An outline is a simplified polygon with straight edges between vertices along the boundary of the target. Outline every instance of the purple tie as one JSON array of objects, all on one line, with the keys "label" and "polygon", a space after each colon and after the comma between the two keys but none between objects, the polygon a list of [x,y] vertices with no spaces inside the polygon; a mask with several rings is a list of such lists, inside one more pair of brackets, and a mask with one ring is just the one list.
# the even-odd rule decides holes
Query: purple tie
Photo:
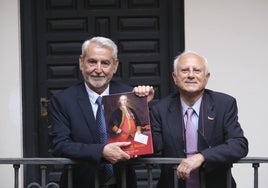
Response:
[{"label": "purple tie", "polygon": [[[188,108],[186,113],[187,113],[186,132],[186,147],[187,157],[189,157],[197,153],[197,131],[194,124],[192,120],[192,116],[194,112],[194,111],[192,108]],[[199,175],[199,170],[197,169],[193,171],[192,171],[190,175],[190,179],[186,181],[186,188],[200,188]]]}]

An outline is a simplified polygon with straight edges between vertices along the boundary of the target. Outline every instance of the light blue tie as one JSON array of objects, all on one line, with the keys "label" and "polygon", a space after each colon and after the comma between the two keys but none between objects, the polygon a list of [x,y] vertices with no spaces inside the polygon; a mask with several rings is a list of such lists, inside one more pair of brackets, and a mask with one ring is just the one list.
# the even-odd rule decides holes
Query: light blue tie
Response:
[{"label": "light blue tie", "polygon": [[[98,105],[98,107],[96,115],[96,121],[98,128],[97,127],[97,132],[98,142],[101,143],[107,144],[108,143],[107,138],[106,125],[104,113],[102,106],[102,98],[103,97],[99,96],[96,101],[96,102]],[[113,175],[113,168],[112,164],[104,164],[103,166],[104,172],[103,177],[104,175],[104,180],[105,182],[109,180]]]},{"label": "light blue tie", "polygon": [[[192,108],[188,108],[187,110],[187,114],[186,131],[186,147],[187,157],[189,157],[197,153],[197,140],[198,136],[197,135],[197,131],[195,128],[192,118],[194,111]],[[197,168],[196,170],[192,171],[190,175],[190,179],[186,181],[186,188],[200,188],[200,184],[199,171]]]}]

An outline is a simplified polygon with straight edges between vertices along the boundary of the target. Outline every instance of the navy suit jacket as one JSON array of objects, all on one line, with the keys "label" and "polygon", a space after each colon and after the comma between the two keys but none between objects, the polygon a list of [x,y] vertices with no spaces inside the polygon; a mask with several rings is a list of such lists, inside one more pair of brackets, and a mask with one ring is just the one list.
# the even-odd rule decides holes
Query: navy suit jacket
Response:
[{"label": "navy suit jacket", "polygon": [[[238,112],[236,100],[231,96],[205,89],[200,109],[198,131],[198,151],[204,155],[206,161],[200,169],[204,171],[206,176],[206,188],[226,188],[226,170],[232,162],[234,162],[247,155],[248,151],[248,141],[244,136],[238,120]],[[155,105],[151,107],[151,122],[153,133],[154,151],[164,157],[177,157],[182,158],[186,157],[185,152],[185,143],[184,126],[180,100],[179,91],[161,100]],[[160,179],[158,183],[158,187],[169,188],[173,188],[173,171],[172,166],[163,165]],[[180,187],[184,187],[185,182],[179,180]],[[235,183],[233,180],[232,184],[235,188]]]},{"label": "navy suit jacket", "polygon": [[[73,183],[75,188],[80,188],[89,187],[94,185],[94,175],[100,164],[105,162],[102,156],[102,152],[105,145],[97,143],[96,132],[96,123],[93,112],[84,83],[80,83],[58,93],[51,99],[49,111],[50,113],[50,121],[52,125],[50,130],[51,148],[52,154],[57,157],[65,157],[74,159],[83,160],[85,163],[75,166],[73,170]],[[127,85],[118,82],[110,81],[110,94],[132,91],[133,88]],[[133,170],[128,170],[127,181],[128,187],[136,187],[136,182],[134,172]],[[114,170],[117,181],[118,187],[120,187],[120,170],[118,166],[114,164]],[[66,185],[65,173],[63,173],[61,184],[64,188]]]}]

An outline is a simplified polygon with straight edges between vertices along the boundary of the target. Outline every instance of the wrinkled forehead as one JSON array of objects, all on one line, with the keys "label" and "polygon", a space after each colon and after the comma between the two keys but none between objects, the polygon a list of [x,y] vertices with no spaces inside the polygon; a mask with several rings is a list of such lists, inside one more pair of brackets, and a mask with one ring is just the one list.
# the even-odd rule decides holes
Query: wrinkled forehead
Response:
[{"label": "wrinkled forehead", "polygon": [[186,54],[179,59],[179,64],[184,64],[189,63],[199,65],[204,65],[205,63],[204,59],[201,57],[195,54]]},{"label": "wrinkled forehead", "polygon": [[178,67],[182,68],[183,67],[193,67],[204,68],[205,66],[205,60],[201,57],[195,54],[185,54],[185,55],[181,57],[178,61]]}]

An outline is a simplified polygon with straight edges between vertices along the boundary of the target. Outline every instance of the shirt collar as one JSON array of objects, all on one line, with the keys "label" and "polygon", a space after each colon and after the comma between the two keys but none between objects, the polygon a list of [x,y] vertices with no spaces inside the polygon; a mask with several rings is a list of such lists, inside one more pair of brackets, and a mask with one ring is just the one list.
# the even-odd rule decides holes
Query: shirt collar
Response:
[{"label": "shirt collar", "polygon": [[199,115],[200,107],[202,99],[202,97],[200,97],[195,103],[192,107],[190,107],[184,102],[182,98],[180,98],[181,102],[181,103],[183,114],[185,114],[188,108],[193,108],[195,112],[197,115],[198,117]]},{"label": "shirt collar", "polygon": [[84,83],[86,88],[87,94],[88,92],[89,99],[92,104],[94,104],[99,96],[102,96],[109,95],[109,84],[108,86],[104,91],[104,92],[99,95],[100,94],[98,94],[88,87],[86,83]]}]

